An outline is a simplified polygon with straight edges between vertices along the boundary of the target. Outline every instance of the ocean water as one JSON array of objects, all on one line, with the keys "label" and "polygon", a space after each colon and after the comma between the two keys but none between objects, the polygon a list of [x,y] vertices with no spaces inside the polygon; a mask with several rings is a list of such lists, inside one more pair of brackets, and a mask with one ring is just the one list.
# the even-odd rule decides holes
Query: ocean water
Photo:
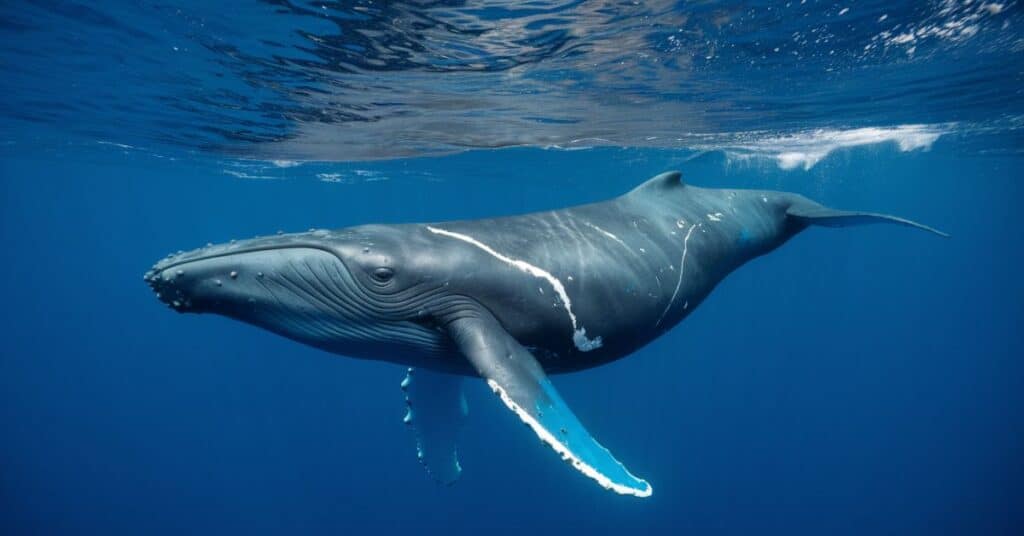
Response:
[{"label": "ocean water", "polygon": [[[0,327],[0,527],[4,534],[612,534],[1020,534],[1024,528],[1024,277],[1024,239],[1018,206],[1024,198],[1024,15],[1018,2],[795,2],[266,2],[226,6],[207,2],[7,2],[0,6]],[[948,231],[950,240],[899,227],[814,228],[731,274],[685,322],[635,354],[605,366],[553,378],[554,383],[594,436],[655,488],[650,499],[617,496],[571,470],[497,401],[482,381],[467,382],[468,420],[459,445],[463,476],[453,487],[438,486],[424,474],[403,421],[402,366],[333,356],[223,317],[174,314],[154,298],[141,275],[168,252],[283,230],[490,217],[605,200],[672,168],[697,186],[774,189],[800,193],[831,206],[896,214]]]}]

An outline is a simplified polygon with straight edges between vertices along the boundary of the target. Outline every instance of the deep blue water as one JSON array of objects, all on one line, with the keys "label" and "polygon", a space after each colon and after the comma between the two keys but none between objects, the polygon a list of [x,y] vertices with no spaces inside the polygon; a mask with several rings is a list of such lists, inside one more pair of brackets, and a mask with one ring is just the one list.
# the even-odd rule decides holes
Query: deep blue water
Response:
[{"label": "deep blue water", "polygon": [[[1024,278],[1019,202],[1024,196],[1021,11],[1016,3],[879,3],[609,4],[532,2],[516,9],[462,4],[367,6],[270,2],[222,14],[211,4],[92,6],[67,2],[32,2],[0,6],[0,90],[0,239],[4,261],[0,270],[0,524],[5,534],[163,533],[503,534],[628,533],[655,534],[1019,534],[1024,526]],[[948,240],[899,227],[815,228],[730,275],[684,323],[640,352],[604,367],[553,378],[557,388],[596,437],[656,490],[649,500],[616,496],[566,467],[478,382],[466,384],[470,416],[461,440],[462,479],[442,488],[425,476],[405,425],[400,366],[333,356],[222,317],[174,314],[153,298],[141,275],[167,252],[282,230],[487,217],[606,200],[669,168],[697,186],[792,190],[832,206],[898,214],[952,233]]]}]

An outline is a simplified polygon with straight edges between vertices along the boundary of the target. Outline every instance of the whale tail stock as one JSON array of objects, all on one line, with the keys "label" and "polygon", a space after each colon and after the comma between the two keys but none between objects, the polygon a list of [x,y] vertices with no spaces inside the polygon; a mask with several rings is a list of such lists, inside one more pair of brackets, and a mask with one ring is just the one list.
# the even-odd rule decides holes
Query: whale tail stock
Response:
[{"label": "whale tail stock", "polygon": [[950,235],[931,227],[906,219],[890,215],[867,212],[837,210],[821,205],[802,196],[794,196],[792,204],[786,211],[788,217],[805,225],[814,225],[832,227],[840,227],[884,223],[907,226],[930,232],[948,239]]},{"label": "whale tail stock", "polygon": [[[836,210],[822,205],[798,194],[783,194],[791,203],[786,213],[789,218],[804,225],[814,225],[832,227],[839,227],[883,223],[896,224],[921,229],[949,239],[948,234],[931,227],[906,219],[890,215],[868,212]],[[677,171],[670,171],[655,176],[641,184],[625,195],[632,196],[665,196],[675,192],[684,191],[685,184],[681,178],[681,173]]]}]

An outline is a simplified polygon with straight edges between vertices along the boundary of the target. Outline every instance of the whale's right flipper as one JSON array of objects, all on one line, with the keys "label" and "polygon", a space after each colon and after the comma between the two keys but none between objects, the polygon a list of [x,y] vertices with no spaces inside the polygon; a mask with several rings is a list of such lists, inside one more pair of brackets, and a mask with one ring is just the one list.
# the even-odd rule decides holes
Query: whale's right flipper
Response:
[{"label": "whale's right flipper", "polygon": [[808,225],[815,225],[833,227],[837,227],[881,223],[891,223],[921,229],[948,238],[948,234],[928,226],[906,219],[890,215],[866,212],[845,211],[832,209],[800,196],[795,196],[792,204],[786,211],[787,216]]},{"label": "whale's right flipper", "polygon": [[442,484],[450,485],[458,479],[461,473],[457,452],[457,438],[467,416],[467,406],[461,387],[463,377],[425,370],[409,368],[406,377],[401,383],[408,408],[404,421],[413,431],[419,460],[434,479]]},{"label": "whale's right flipper", "polygon": [[484,310],[472,317],[463,317],[449,323],[447,329],[454,342],[505,405],[519,416],[538,436],[578,470],[604,487],[618,493],[644,497],[650,496],[653,490],[647,482],[634,476],[603,447],[594,440],[561,398],[532,354],[516,341],[490,313]]}]

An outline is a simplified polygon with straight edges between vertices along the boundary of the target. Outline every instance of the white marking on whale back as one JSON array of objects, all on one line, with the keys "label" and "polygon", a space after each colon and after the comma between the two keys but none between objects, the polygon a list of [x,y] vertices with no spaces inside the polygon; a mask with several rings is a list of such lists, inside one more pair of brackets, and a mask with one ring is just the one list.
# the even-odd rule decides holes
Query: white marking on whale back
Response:
[{"label": "white marking on whale back", "polygon": [[688,242],[693,232],[700,224],[695,224],[690,227],[684,239],[684,247],[681,259],[678,279],[673,293],[665,308],[657,321],[656,326],[660,324],[674,303],[680,289],[684,274],[686,261],[688,252]]},{"label": "white marking on whale back", "polygon": [[547,281],[559,297],[569,317],[573,330],[573,343],[580,351],[587,352],[601,347],[603,343],[601,336],[592,339],[587,338],[585,328],[579,325],[576,317],[572,309],[571,299],[568,295],[562,282],[550,273],[525,261],[508,257],[496,251],[487,245],[467,235],[433,227],[427,226],[428,230],[433,233],[463,241],[480,249],[492,256],[516,268],[533,276]]},{"label": "white marking on whale back", "polygon": [[707,218],[711,221],[717,222],[721,221],[721,219],[723,215],[721,212],[717,212],[713,214],[710,214],[712,213],[707,214]]},{"label": "white marking on whale back", "polygon": [[505,405],[533,430],[542,441],[547,444],[561,456],[563,460],[569,461],[580,472],[598,482],[602,487],[623,495],[631,495],[643,498],[651,496],[653,489],[648,484],[645,489],[638,489],[616,483],[593,467],[581,460],[565,445],[559,441],[531,415],[512,400],[501,386],[491,378],[486,381],[493,392],[497,394]]},{"label": "white marking on whale back", "polygon": [[614,234],[588,221],[581,220],[584,225],[591,228],[609,238],[615,241],[627,249],[631,249],[628,245]]}]

